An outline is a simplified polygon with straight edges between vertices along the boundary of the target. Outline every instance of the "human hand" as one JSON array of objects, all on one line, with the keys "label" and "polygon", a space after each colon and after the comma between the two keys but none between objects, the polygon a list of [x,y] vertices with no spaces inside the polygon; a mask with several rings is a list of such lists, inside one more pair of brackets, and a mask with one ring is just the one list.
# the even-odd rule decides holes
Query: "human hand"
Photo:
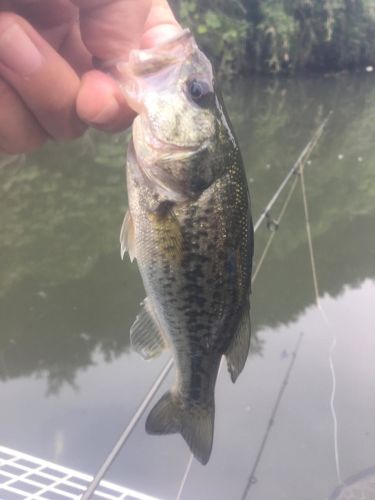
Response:
[{"label": "human hand", "polygon": [[49,139],[64,140],[76,138],[82,134],[88,125],[109,131],[119,131],[129,126],[134,116],[126,102],[118,84],[111,76],[93,68],[92,57],[103,61],[126,60],[130,50],[140,47],[150,47],[177,32],[180,28],[165,0],[0,0],[0,152],[14,154],[32,151]]}]

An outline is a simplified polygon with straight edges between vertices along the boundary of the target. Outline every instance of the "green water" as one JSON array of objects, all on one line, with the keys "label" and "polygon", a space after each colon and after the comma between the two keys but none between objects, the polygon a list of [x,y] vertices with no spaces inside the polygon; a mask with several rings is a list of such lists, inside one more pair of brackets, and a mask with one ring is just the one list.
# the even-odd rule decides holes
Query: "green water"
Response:
[{"label": "green water", "polygon": [[[323,118],[333,109],[333,116],[304,173],[321,303],[328,318],[328,324],[316,306],[300,186],[297,187],[255,283],[252,300],[253,344],[246,368],[234,386],[223,369],[217,384],[217,412],[213,455],[207,467],[194,463],[182,498],[230,500],[243,497],[258,500],[320,500],[328,497],[338,484],[335,464],[333,422],[330,407],[332,377],[328,359],[334,337],[337,343],[332,356],[337,386],[335,403],[338,425],[338,452],[342,479],[374,465],[375,439],[375,313],[375,88],[373,75],[292,81],[256,80],[240,81],[226,91],[226,103],[243,152],[252,198],[253,213],[255,221]],[[21,162],[0,169],[0,444],[94,474],[164,364],[167,357],[146,363],[130,350],[129,331],[145,293],[135,264],[120,259],[118,238],[126,203],[124,169],[125,137],[93,134],[69,145],[51,144]],[[152,437],[145,434],[143,418],[108,474],[108,479],[168,500],[175,497],[189,456],[181,437]],[[256,265],[270,234],[264,224],[256,234]],[[285,191],[271,213],[276,217],[286,195]],[[270,427],[269,420],[281,391],[281,399]],[[283,381],[294,358],[286,387]]]}]

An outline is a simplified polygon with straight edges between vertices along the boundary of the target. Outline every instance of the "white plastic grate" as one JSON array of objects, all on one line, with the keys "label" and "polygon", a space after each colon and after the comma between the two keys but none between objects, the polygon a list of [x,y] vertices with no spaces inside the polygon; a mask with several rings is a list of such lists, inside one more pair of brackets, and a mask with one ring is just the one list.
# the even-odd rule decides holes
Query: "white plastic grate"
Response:
[{"label": "white plastic grate", "polygon": [[[0,445],[0,500],[62,500],[71,499],[78,500],[91,482],[93,477],[65,467],[20,452]],[[116,500],[120,499],[127,500],[158,500],[158,499],[131,489],[120,486],[107,481],[102,481],[91,498],[96,500],[103,499]]]}]

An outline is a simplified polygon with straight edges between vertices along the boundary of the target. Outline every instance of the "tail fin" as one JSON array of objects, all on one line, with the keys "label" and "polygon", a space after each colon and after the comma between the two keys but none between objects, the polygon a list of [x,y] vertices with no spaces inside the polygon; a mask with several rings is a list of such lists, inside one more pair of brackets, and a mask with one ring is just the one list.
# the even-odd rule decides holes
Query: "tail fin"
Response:
[{"label": "tail fin", "polygon": [[214,416],[214,408],[213,403],[210,407],[194,406],[185,406],[178,396],[168,390],[151,411],[146,422],[146,431],[150,434],[163,434],[180,433],[188,445],[195,458],[204,465],[208,462],[211,452],[213,440]]}]

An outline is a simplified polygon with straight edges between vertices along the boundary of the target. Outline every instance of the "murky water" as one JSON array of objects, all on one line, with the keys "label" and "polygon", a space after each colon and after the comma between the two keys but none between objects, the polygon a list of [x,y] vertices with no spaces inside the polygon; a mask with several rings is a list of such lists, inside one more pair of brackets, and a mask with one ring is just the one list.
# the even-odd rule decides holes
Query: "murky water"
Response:
[{"label": "murky water", "polygon": [[[253,335],[252,351],[244,372],[234,386],[223,369],[217,384],[217,413],[213,454],[206,468],[194,462],[187,480],[182,499],[325,500],[339,485],[336,470],[333,420],[330,405],[332,386],[330,351],[336,338],[332,359],[336,377],[335,409],[338,423],[337,442],[340,471],[343,481],[375,466],[375,89],[373,75],[290,81],[259,80],[238,82],[227,94],[227,102],[244,155],[256,219],[328,110],[335,111],[324,135],[306,167],[305,179],[321,304],[329,321],[325,320],[316,305],[300,185],[296,189],[254,285],[252,301]],[[68,146],[52,145],[26,159],[26,165],[3,167],[0,174],[0,444],[94,474],[142,400],[167,358],[146,363],[129,349],[129,330],[144,294],[136,265],[120,260],[118,237],[126,203],[123,166],[123,138],[93,135]],[[190,454],[180,436],[152,437],[145,434],[143,418],[106,478],[167,500],[175,497]],[[256,234],[256,263],[262,253],[270,233],[263,225]],[[285,191],[272,213],[276,218],[286,195]]]}]

